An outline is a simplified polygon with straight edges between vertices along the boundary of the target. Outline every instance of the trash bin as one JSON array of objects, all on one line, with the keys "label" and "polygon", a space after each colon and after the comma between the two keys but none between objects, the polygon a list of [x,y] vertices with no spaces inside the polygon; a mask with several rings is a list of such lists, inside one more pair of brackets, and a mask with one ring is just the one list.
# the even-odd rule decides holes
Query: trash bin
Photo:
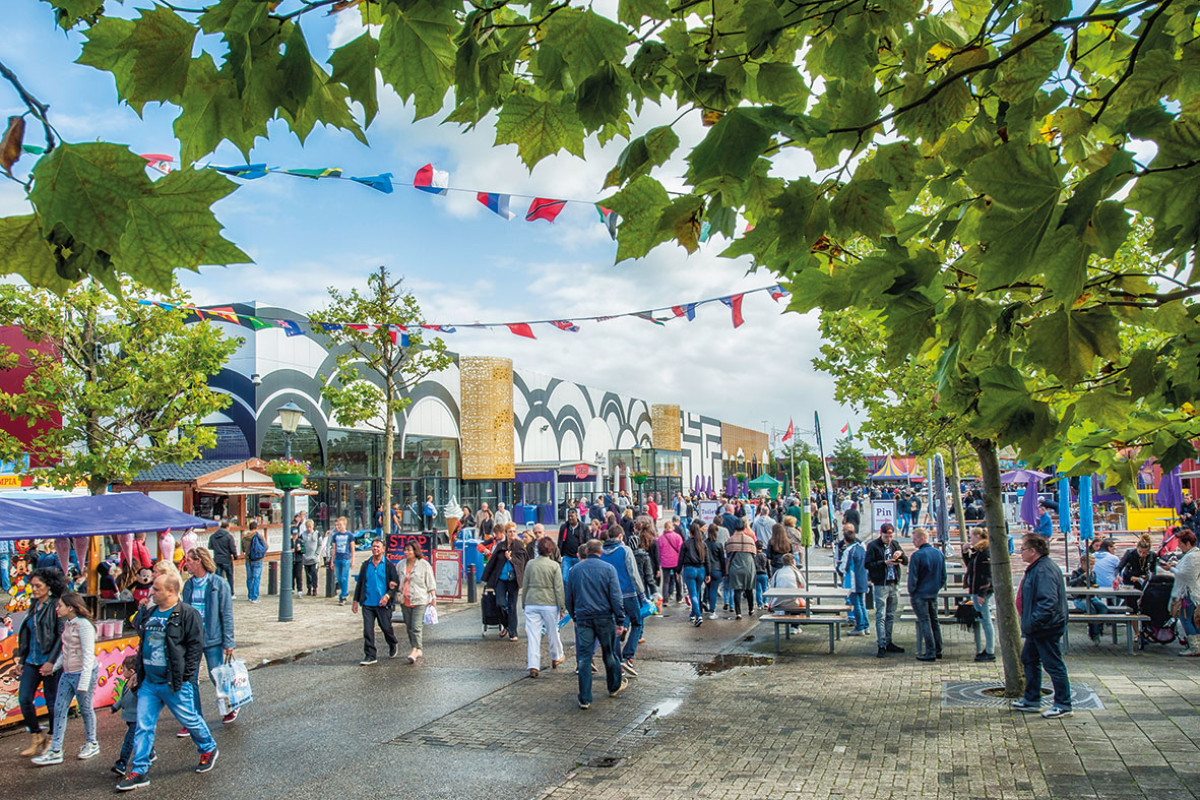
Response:
[{"label": "trash bin", "polygon": [[484,564],[484,554],[479,551],[477,546],[481,541],[477,539],[461,539],[455,543],[455,548],[462,552],[463,579],[465,580],[468,574],[468,567],[473,564],[477,581],[482,579]]},{"label": "trash bin", "polygon": [[531,504],[520,505],[523,513],[524,523],[527,527],[531,527],[538,521],[538,506]]}]

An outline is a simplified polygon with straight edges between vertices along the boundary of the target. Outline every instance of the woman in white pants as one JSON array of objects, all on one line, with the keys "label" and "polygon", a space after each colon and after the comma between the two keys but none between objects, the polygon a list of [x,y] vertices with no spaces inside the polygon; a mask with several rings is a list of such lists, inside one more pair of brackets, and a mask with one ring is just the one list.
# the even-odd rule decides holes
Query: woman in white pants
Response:
[{"label": "woman in white pants", "polygon": [[564,587],[561,566],[552,556],[555,550],[555,543],[552,537],[547,536],[537,540],[537,557],[526,564],[524,576],[524,610],[527,640],[527,664],[530,677],[538,677],[541,665],[541,645],[543,633],[548,637],[552,670],[564,661],[564,648],[559,634],[558,621],[565,613]]}]

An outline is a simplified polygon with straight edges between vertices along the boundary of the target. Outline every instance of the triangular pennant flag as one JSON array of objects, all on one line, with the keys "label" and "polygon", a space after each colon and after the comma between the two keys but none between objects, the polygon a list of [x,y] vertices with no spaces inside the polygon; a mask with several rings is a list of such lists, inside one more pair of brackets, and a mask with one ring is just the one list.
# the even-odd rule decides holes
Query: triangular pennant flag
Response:
[{"label": "triangular pennant flag", "polygon": [[337,323],[319,323],[320,328],[325,332],[342,330],[343,326]]},{"label": "triangular pennant flag", "polygon": [[147,166],[165,174],[171,171],[174,160],[173,156],[162,154],[141,154],[141,157],[147,161]]},{"label": "triangular pennant flag", "polygon": [[271,327],[273,327],[270,323],[256,317],[243,315],[242,318],[246,325],[256,331]]},{"label": "triangular pennant flag", "polygon": [[511,323],[506,325],[511,332],[516,335],[532,339],[536,339],[536,337],[533,333],[531,327],[528,323],[520,322],[522,323]]},{"label": "triangular pennant flag", "polygon": [[24,152],[35,155],[41,155],[46,152],[44,147],[33,145],[23,144],[21,148]]},{"label": "triangular pennant flag", "polygon": [[780,285],[776,284],[768,288],[768,291],[771,298],[777,302],[788,294]]},{"label": "triangular pennant flag", "polygon": [[477,201],[484,205],[489,209],[506,220],[510,220],[516,215],[509,210],[511,195],[498,193],[477,192]]},{"label": "triangular pennant flag", "polygon": [[562,331],[571,332],[579,332],[579,326],[567,320],[557,320],[550,323]]},{"label": "triangular pennant flag", "polygon": [[208,313],[222,319],[236,324],[240,324],[238,316],[231,307],[211,307],[206,309]]},{"label": "triangular pennant flag", "polygon": [[316,168],[314,169],[285,169],[281,171],[286,174],[314,179],[325,178],[340,178],[344,171],[340,168]]},{"label": "triangular pennant flag", "polygon": [[794,425],[793,421],[789,418],[789,425],[787,429],[782,438],[782,442],[786,442],[793,437],[794,433]]},{"label": "triangular pennant flag", "polygon": [[839,432],[843,434],[847,434],[850,429],[850,426],[848,422],[847,424],[842,427]]},{"label": "triangular pennant flag", "polygon": [[350,180],[367,186],[383,193],[389,194],[393,192],[393,185],[391,181],[392,173],[383,173],[375,176],[357,177],[351,177]]},{"label": "triangular pennant flag", "polygon": [[698,241],[701,243],[705,243],[709,239],[711,232],[711,223],[706,220],[702,223]]},{"label": "triangular pennant flag", "polygon": [[233,167],[211,167],[218,172],[245,180],[251,180],[260,178],[267,175],[267,167],[265,163],[262,164],[250,164]]},{"label": "triangular pennant flag", "polygon": [[566,204],[567,200],[560,200],[544,198],[535,198],[531,203],[525,217],[526,221],[534,221],[540,219],[553,223]]},{"label": "triangular pennant flag", "polygon": [[371,335],[379,326],[368,324],[362,324],[354,323],[352,324],[345,324],[344,328],[356,331],[362,333],[367,336]]},{"label": "triangular pennant flag", "polygon": [[435,194],[443,195],[447,193],[449,180],[449,172],[437,170],[430,164],[426,164],[417,171],[414,177],[413,186],[423,191]]},{"label": "triangular pennant flag", "polygon": [[732,310],[732,316],[733,326],[735,329],[739,327],[745,322],[742,313],[742,302],[745,294],[737,294],[727,297],[721,298],[721,302]]},{"label": "triangular pennant flag", "polygon": [[299,322],[295,320],[281,320],[275,320],[275,325],[284,329],[287,337],[302,335],[303,332]]},{"label": "triangular pennant flag", "polygon": [[664,322],[653,317],[652,313],[648,312],[641,312],[630,315],[662,326],[666,324]]},{"label": "triangular pennant flag", "polygon": [[619,217],[615,212],[610,209],[604,207],[597,203],[595,206],[611,237],[615,241],[617,237],[616,234],[617,225]]}]

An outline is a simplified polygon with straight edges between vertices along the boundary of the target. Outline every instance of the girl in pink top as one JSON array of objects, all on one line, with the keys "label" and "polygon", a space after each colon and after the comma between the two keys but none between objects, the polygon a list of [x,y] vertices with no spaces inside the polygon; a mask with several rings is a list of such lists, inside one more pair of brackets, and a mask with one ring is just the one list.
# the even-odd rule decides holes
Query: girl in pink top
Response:
[{"label": "girl in pink top", "polygon": [[680,553],[683,546],[683,539],[673,528],[672,522],[664,524],[664,531],[658,538],[659,561],[663,576],[663,602],[669,602],[672,589],[674,588],[676,603],[684,603],[681,571],[679,567]]}]

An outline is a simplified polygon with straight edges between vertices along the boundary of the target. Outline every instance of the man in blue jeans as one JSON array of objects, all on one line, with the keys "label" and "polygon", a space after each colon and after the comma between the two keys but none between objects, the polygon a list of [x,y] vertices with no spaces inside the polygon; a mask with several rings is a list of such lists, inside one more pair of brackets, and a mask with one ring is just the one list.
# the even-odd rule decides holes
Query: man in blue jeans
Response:
[{"label": "man in blue jeans", "polygon": [[1021,548],[1021,558],[1027,565],[1018,594],[1018,609],[1022,634],[1026,638],[1021,655],[1026,685],[1024,697],[1011,702],[1012,709],[1033,714],[1041,710],[1042,668],[1050,675],[1054,691],[1052,708],[1040,713],[1049,719],[1071,716],[1073,712],[1071,689],[1065,664],[1060,651],[1060,640],[1065,631],[1068,617],[1065,582],[1061,571],[1049,556],[1049,544],[1045,537],[1033,533],[1025,535]]},{"label": "man in blue jeans", "polygon": [[938,594],[946,582],[946,572],[944,556],[940,551],[929,545],[927,531],[921,527],[915,527],[911,536],[916,550],[910,558],[910,569],[908,579],[908,588],[911,604],[917,619],[917,661],[933,662],[942,656],[942,641],[937,609]]},{"label": "man in blue jeans", "polygon": [[139,616],[140,645],[137,653],[136,672],[131,681],[138,689],[137,727],[130,771],[116,786],[117,791],[129,791],[150,785],[148,775],[158,718],[164,704],[189,732],[200,754],[200,761],[194,772],[205,773],[212,769],[219,754],[216,743],[204,720],[195,710],[196,677],[204,651],[204,632],[199,613],[192,607],[180,602],[181,582],[178,574],[163,574],[156,578],[151,590],[152,610]]},{"label": "man in blue jeans", "polygon": [[618,525],[613,525],[608,529],[602,549],[602,559],[616,569],[621,592],[624,612],[630,623],[627,638],[620,654],[624,671],[635,677],[637,673],[633,666],[633,661],[644,627],[641,611],[645,595],[645,589],[632,550],[622,543],[623,529]]},{"label": "man in blue jeans", "polygon": [[627,620],[617,571],[600,557],[603,550],[600,540],[592,539],[579,549],[580,562],[571,569],[565,589],[565,605],[576,626],[576,650],[578,681],[578,701],[580,709],[589,709],[592,702],[592,676],[591,659],[595,646],[599,644],[605,665],[607,684],[610,696],[615,696],[628,686],[622,675],[622,667],[616,648],[617,639],[624,633]]},{"label": "man in blue jeans", "polygon": [[249,602],[253,604],[259,601],[263,562],[267,554],[267,545],[264,533],[258,529],[258,521],[250,521],[249,526],[249,535],[245,546],[247,593]]},{"label": "man in blue jeans", "polygon": [[330,533],[328,549],[332,559],[338,591],[339,605],[344,605],[349,592],[349,577],[353,567],[354,537],[347,529],[347,517],[339,516],[335,521],[334,530]]}]

